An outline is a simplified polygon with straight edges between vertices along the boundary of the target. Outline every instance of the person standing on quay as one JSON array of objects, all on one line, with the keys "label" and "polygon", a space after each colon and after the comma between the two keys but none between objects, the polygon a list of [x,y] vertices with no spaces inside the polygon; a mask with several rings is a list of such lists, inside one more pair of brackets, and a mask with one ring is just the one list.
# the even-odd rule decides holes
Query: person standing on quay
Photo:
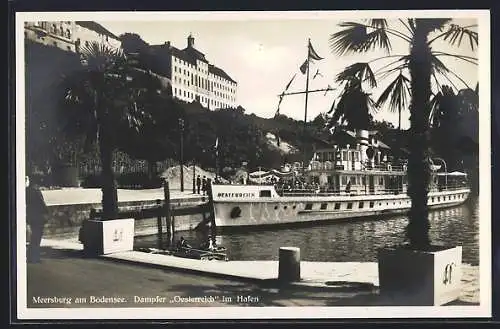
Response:
[{"label": "person standing on quay", "polygon": [[46,205],[42,194],[38,186],[34,183],[30,183],[30,179],[26,175],[26,219],[31,231],[28,253],[28,263],[40,263],[40,246],[44,227],[48,213],[48,209]]},{"label": "person standing on quay", "polygon": [[201,183],[201,179],[199,174],[196,179],[197,193],[198,194],[200,194]]},{"label": "person standing on quay", "polygon": [[203,195],[205,195],[207,191],[207,181],[206,176],[203,176],[202,183],[202,187]]}]

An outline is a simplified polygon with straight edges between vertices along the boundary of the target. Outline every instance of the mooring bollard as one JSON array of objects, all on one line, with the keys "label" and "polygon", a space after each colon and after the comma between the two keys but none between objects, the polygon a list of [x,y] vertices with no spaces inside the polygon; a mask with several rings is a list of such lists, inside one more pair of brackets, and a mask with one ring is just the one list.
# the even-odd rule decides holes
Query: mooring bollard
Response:
[{"label": "mooring bollard", "polygon": [[300,280],[300,248],[294,247],[280,247],[279,252],[279,267],[278,280],[281,282],[294,282]]}]

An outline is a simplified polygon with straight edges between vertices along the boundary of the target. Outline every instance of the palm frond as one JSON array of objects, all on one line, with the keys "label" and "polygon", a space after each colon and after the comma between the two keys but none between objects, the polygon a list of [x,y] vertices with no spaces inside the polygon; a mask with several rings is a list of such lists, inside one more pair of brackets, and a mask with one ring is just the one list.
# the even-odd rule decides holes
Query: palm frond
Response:
[{"label": "palm frond", "polygon": [[405,108],[409,105],[408,99],[411,93],[409,83],[410,85],[410,81],[401,71],[400,73],[393,82],[391,82],[387,88],[383,92],[380,96],[376,104],[379,108],[383,105],[389,100],[389,110],[392,112],[400,111]]},{"label": "palm frond", "polygon": [[448,40],[451,45],[455,45],[460,46],[462,41],[464,37],[468,37],[471,48],[473,51],[478,45],[478,33],[469,29],[455,24],[451,24],[450,27],[444,36],[444,40]]},{"label": "palm frond", "polygon": [[337,82],[350,81],[354,79],[361,81],[367,81],[372,88],[377,86],[377,82],[374,74],[369,64],[360,62],[361,63],[356,63],[349,66],[337,75],[336,80]]},{"label": "palm frond", "polygon": [[460,46],[464,37],[468,38],[471,49],[474,50],[478,47],[478,32],[471,30],[470,27],[463,27],[459,25],[455,24],[450,24],[449,28],[444,32],[435,37],[427,43],[430,44],[436,40],[442,38],[447,41],[452,45]]},{"label": "palm frond", "polygon": [[449,70],[444,63],[435,56],[432,56],[431,62],[432,66],[432,72],[436,72],[443,75],[449,73]]},{"label": "palm frond", "polygon": [[376,28],[387,28],[388,24],[386,19],[369,19],[368,21],[370,26],[372,26]]},{"label": "palm frond", "polygon": [[[346,28],[331,35],[330,40],[330,46],[333,52],[342,55],[349,53],[364,52],[379,47],[389,52],[391,49],[391,45],[385,28],[381,27],[376,27],[354,22],[345,22],[338,25],[344,28]],[[376,20],[375,24],[383,24],[377,20]],[[372,30],[369,33],[368,29]]]},{"label": "palm frond", "polygon": [[410,28],[413,34],[414,33],[415,33],[416,28],[416,24],[415,19],[411,18],[406,21],[408,21],[408,25]]}]

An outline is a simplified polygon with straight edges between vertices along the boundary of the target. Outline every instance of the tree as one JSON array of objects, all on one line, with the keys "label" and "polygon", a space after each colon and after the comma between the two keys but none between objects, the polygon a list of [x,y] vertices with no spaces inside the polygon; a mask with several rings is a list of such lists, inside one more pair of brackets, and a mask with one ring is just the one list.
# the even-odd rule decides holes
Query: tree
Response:
[{"label": "tree", "polygon": [[136,98],[144,88],[154,88],[154,90],[164,90],[165,83],[146,72],[136,69],[127,62],[127,58],[121,51],[96,42],[92,42],[81,50],[82,69],[64,78],[63,83],[65,94],[65,100],[68,106],[64,109],[73,120],[73,125],[79,129],[85,131],[87,148],[97,141],[102,168],[101,176],[103,213],[105,218],[114,218],[118,210],[117,193],[112,164],[113,152],[117,147],[121,134],[130,129],[138,131],[148,115],[144,110],[137,106]]},{"label": "tree", "polygon": [[[448,70],[439,57],[444,56],[449,56],[475,64],[478,59],[433,50],[431,47],[436,40],[443,39],[451,44],[460,46],[463,39],[468,39],[473,50],[478,44],[478,33],[472,30],[473,26],[462,27],[456,24],[452,24],[451,19],[398,19],[402,31],[389,27],[386,19],[371,19],[364,22],[344,22],[340,24],[343,29],[331,35],[330,39],[332,51],[340,55],[351,53],[363,53],[379,47],[387,52],[391,52],[391,40],[389,36],[399,38],[409,45],[409,54],[385,56],[366,63],[359,63],[359,69],[347,72],[354,78],[360,74],[361,70],[371,72],[366,67],[375,61],[385,58],[397,57],[397,59],[381,68],[376,74],[368,75],[369,79],[376,75],[386,77],[394,73],[400,73],[396,79],[400,78],[399,88],[394,88],[392,93],[396,91],[401,95],[401,90],[405,85],[406,79],[410,81],[410,89],[411,97],[409,106],[411,123],[409,143],[410,153],[408,161],[408,174],[409,186],[408,191],[412,204],[409,214],[410,221],[406,232],[411,246],[418,249],[427,249],[430,245],[427,199],[430,176],[429,162],[429,123],[431,91],[431,77],[437,81],[436,75],[439,74],[446,77],[450,74],[463,81],[458,75]],[[397,108],[402,102],[403,98],[395,98],[394,104]],[[401,78],[401,70],[409,71],[409,77]]]},{"label": "tree", "polygon": [[377,105],[369,93],[365,92],[363,88],[363,82],[367,80],[371,88],[376,86],[376,80],[369,66],[362,63],[357,63],[350,66],[337,75],[336,81],[344,84],[344,88],[338,99],[337,104],[333,103],[330,112],[332,115],[330,119],[330,125],[336,125],[340,120],[340,124],[346,123],[348,128],[353,129],[368,129],[372,122],[371,113],[377,112]]}]

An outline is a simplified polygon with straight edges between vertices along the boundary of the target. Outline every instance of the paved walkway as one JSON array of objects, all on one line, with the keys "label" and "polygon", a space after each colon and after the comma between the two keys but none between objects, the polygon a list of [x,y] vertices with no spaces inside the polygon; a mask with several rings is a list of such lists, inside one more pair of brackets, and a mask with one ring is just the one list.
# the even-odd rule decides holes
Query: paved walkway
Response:
[{"label": "paved walkway", "polygon": [[[278,261],[205,261],[134,251],[127,251],[102,256],[102,258],[117,261],[144,265],[167,269],[173,269],[218,276],[219,277],[258,281],[264,282],[270,280],[278,279]],[[378,272],[377,263],[373,262],[312,262],[302,261],[301,266],[301,281],[292,284],[294,288],[330,290],[329,288],[336,291],[340,288],[355,291],[361,294],[367,294],[375,296],[378,285]],[[463,291],[457,303],[479,303],[479,268],[463,264]],[[41,244],[56,249],[83,250],[81,243],[67,241],[45,240]]]},{"label": "paved walkway", "polygon": [[[95,188],[60,188],[62,189],[46,190],[42,191],[45,201],[48,206],[56,205],[77,204],[86,204],[101,203],[102,197],[102,193],[101,189]],[[163,200],[164,196],[163,188],[159,188],[155,189],[146,189],[136,190],[118,189],[118,202],[143,201],[154,200],[158,199]],[[191,189],[185,189],[184,192],[177,190],[170,190],[170,198],[173,200],[184,199],[201,200],[202,195],[193,194]]]}]

